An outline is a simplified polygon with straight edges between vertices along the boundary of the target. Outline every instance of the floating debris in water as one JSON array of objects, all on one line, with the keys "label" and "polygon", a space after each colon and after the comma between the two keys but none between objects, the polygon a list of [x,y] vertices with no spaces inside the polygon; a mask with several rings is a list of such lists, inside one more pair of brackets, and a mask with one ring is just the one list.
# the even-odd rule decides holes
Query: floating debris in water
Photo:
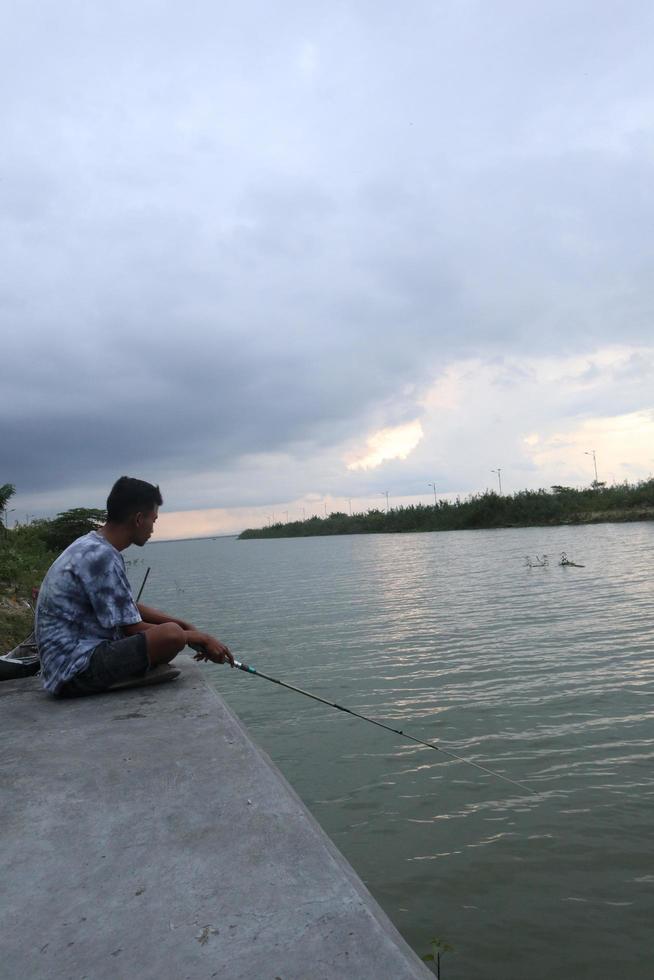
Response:
[{"label": "floating debris in water", "polygon": [[568,559],[566,553],[562,551],[560,560],[559,565],[563,567],[575,567],[582,568],[586,566],[577,563]]}]

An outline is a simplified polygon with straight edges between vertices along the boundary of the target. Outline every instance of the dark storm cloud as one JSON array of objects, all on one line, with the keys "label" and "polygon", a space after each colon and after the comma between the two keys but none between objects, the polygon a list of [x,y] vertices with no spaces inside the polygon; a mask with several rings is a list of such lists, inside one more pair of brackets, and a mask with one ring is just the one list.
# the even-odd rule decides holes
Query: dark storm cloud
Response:
[{"label": "dark storm cloud", "polygon": [[418,5],[409,19],[364,1],[350,6],[246,3],[229,13],[201,1],[183,10],[162,2],[82,6],[67,2],[15,8],[7,17],[0,50],[3,146],[0,150],[0,324],[0,442],[3,474],[25,492],[105,484],[119,472],[233,473],[230,494],[238,496],[238,474],[254,454],[330,449],[372,425],[396,425],[414,417],[424,389],[453,357],[569,353],[617,339],[649,343],[653,307],[650,172],[654,143],[649,125],[651,8],[635,3],[620,11],[590,3]]}]

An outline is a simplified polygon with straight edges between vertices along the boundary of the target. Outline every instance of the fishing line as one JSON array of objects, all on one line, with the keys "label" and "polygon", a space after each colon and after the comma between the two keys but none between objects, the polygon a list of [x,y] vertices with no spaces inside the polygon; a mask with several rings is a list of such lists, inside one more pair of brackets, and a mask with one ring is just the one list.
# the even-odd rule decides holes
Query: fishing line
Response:
[{"label": "fishing line", "polygon": [[307,697],[372,724],[424,746],[443,753],[458,761],[474,767],[487,774],[503,780],[533,795],[538,795],[536,791],[520,782],[495,771],[432,742],[423,740],[403,731],[392,727],[349,708],[330,701],[317,695],[260,672],[252,666],[234,659],[234,666],[245,672],[261,678]]},{"label": "fishing line", "polygon": [[[432,742],[420,739],[410,734],[364,715],[354,710],[323,698],[315,694],[258,671],[255,667],[241,662],[234,658],[234,666],[244,672],[261,678],[364,721],[407,739],[415,743],[442,753],[460,762],[476,768],[480,771],[509,783],[533,795],[538,795],[535,790],[520,782],[504,775]],[[137,597],[137,603],[143,591],[150,571],[149,566],[146,572]],[[201,645],[189,644],[198,653],[203,653]]]}]

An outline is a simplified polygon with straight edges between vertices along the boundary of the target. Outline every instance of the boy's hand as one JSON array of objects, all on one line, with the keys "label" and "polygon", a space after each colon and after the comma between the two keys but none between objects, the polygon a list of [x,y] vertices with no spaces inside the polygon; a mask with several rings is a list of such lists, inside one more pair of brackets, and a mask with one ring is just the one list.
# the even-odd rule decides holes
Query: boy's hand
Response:
[{"label": "boy's hand", "polygon": [[187,642],[190,647],[196,651],[194,659],[199,662],[204,662],[209,661],[221,664],[229,662],[230,666],[234,667],[234,659],[228,647],[215,638],[208,634],[193,630],[187,638]]}]

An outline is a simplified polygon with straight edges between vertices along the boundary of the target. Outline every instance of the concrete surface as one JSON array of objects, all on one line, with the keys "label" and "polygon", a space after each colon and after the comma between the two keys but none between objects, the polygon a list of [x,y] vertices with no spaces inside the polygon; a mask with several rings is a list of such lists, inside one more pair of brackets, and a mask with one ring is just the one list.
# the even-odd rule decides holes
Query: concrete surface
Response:
[{"label": "concrete surface", "polygon": [[0,817],[1,839],[0,976],[18,980],[132,978],[224,978],[228,980],[397,980],[434,977],[408,946],[270,760],[257,747],[190,658],[180,657],[181,678],[168,684],[61,702],[42,693],[38,678],[0,683]]}]

